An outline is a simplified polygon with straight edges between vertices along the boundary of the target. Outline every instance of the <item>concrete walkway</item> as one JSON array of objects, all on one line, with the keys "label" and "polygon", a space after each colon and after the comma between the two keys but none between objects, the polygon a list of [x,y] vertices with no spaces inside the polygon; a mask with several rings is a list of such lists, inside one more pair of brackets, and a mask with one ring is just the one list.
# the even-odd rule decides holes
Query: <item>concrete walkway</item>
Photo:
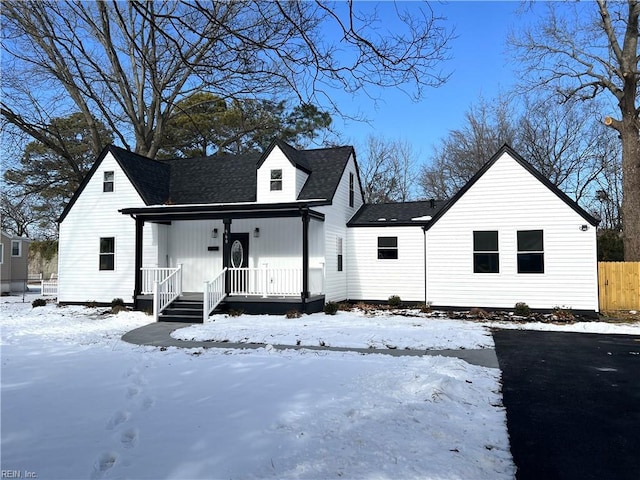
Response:
[{"label": "concrete walkway", "polygon": [[[173,338],[170,334],[175,330],[189,326],[189,323],[156,322],[137,328],[123,335],[122,340],[128,343],[147,346],[193,348],[253,349],[264,348],[265,344],[200,341],[186,341]],[[304,350],[350,352],[355,352],[365,354],[384,354],[394,356],[425,356],[423,355],[454,357],[459,358],[471,364],[492,368],[499,368],[498,360],[495,351],[491,349],[430,350],[379,349],[311,346],[271,345],[278,350]]]}]

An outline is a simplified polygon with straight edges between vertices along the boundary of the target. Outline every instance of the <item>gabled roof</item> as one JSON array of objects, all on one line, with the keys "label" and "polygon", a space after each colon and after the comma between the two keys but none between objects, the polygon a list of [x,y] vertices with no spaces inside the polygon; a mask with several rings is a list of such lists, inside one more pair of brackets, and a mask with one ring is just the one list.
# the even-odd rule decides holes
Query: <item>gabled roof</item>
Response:
[{"label": "gabled roof", "polygon": [[110,145],[104,148],[67,205],[57,221],[62,222],[85,188],[108,153],[111,153],[126,175],[146,205],[164,203],[168,197],[169,192],[170,170],[165,164],[134,153],[116,146]]},{"label": "gabled roof", "polygon": [[496,162],[505,152],[530,173],[571,208],[593,226],[597,226],[599,221],[581,207],[545,177],[528,162],[524,159],[508,145],[504,144],[493,156],[436,214],[426,228],[429,229],[471,188]]},{"label": "gabled roof", "polygon": [[264,154],[254,153],[239,155],[228,155],[156,161],[114,146],[108,146],[103,150],[58,220],[62,222],[108,153],[112,154],[146,205],[181,204],[210,204],[256,202],[256,170],[276,144],[298,168],[302,168],[309,176],[297,200],[325,200],[331,202],[350,157],[354,152],[352,147],[340,147],[309,150],[297,150],[283,142],[275,141]]},{"label": "gabled roof", "polygon": [[429,200],[427,201],[401,202],[395,203],[369,204],[363,205],[347,224],[350,227],[356,227],[365,226],[369,227],[378,226],[408,226],[423,225],[427,224],[446,203],[446,201],[440,200]]},{"label": "gabled roof", "polygon": [[302,170],[308,173],[312,172],[303,154],[305,152],[296,149],[285,142],[275,139],[269,146],[261,156],[257,164],[256,168],[260,168],[276,146],[278,146],[285,156],[293,166]]}]

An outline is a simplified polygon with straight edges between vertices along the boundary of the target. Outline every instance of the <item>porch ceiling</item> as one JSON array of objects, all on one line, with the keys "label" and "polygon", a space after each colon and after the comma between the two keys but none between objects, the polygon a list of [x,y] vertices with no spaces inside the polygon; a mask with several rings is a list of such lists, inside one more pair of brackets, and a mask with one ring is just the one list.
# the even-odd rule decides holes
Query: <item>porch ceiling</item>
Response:
[{"label": "porch ceiling", "polygon": [[265,204],[254,203],[207,205],[172,205],[119,209],[122,214],[136,217],[145,221],[156,222],[169,222],[173,220],[204,220],[215,219],[268,218],[301,217],[306,211],[310,217],[324,222],[325,214],[310,209],[312,207],[330,204],[331,203],[323,200],[315,201]]}]

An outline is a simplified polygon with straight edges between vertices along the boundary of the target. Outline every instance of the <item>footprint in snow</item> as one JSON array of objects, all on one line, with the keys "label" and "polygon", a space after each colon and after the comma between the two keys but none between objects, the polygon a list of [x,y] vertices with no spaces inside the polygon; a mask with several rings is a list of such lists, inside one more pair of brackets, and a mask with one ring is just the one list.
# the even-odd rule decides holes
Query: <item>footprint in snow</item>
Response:
[{"label": "footprint in snow", "polygon": [[135,386],[129,386],[127,390],[127,395],[125,396],[129,399],[131,399],[135,397],[140,394],[141,390],[139,387],[134,385]]},{"label": "footprint in snow", "polygon": [[131,416],[130,412],[126,411],[118,411],[112,416],[108,422],[106,427],[108,430],[112,430],[119,425],[127,421]]},{"label": "footprint in snow", "polygon": [[120,438],[122,445],[126,448],[131,448],[135,447],[138,443],[139,437],[139,430],[136,428],[132,428],[123,432]]},{"label": "footprint in snow", "polygon": [[143,410],[147,410],[151,408],[155,403],[155,399],[151,397],[145,397],[143,401],[142,402],[141,407]]},{"label": "footprint in snow", "polygon": [[114,466],[117,461],[118,457],[116,453],[112,452],[106,452],[101,455],[96,461],[94,465],[93,472],[91,476],[92,479],[101,479],[109,469],[110,470]]}]

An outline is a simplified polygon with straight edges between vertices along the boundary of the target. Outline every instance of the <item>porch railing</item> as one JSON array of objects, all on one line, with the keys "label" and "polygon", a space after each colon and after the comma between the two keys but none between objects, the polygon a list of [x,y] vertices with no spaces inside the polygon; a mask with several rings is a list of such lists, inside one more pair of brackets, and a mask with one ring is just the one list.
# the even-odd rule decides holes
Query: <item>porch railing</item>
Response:
[{"label": "porch railing", "polygon": [[153,312],[155,321],[158,321],[160,313],[179,296],[182,294],[182,267],[180,265],[163,280],[154,282],[153,287]]},{"label": "porch railing", "polygon": [[270,268],[232,268],[228,269],[230,292],[231,295],[253,295],[265,297],[270,296],[295,296],[300,295],[302,283],[302,269],[292,268]]},{"label": "porch railing", "polygon": [[206,322],[210,314],[220,303],[226,295],[225,290],[225,281],[227,268],[224,268],[212,281],[208,281],[204,283],[203,306],[203,322]]},{"label": "porch railing", "polygon": [[161,282],[171,275],[176,271],[176,268],[164,268],[146,267],[141,268],[142,276],[141,294],[152,294],[155,281],[156,282]]}]

